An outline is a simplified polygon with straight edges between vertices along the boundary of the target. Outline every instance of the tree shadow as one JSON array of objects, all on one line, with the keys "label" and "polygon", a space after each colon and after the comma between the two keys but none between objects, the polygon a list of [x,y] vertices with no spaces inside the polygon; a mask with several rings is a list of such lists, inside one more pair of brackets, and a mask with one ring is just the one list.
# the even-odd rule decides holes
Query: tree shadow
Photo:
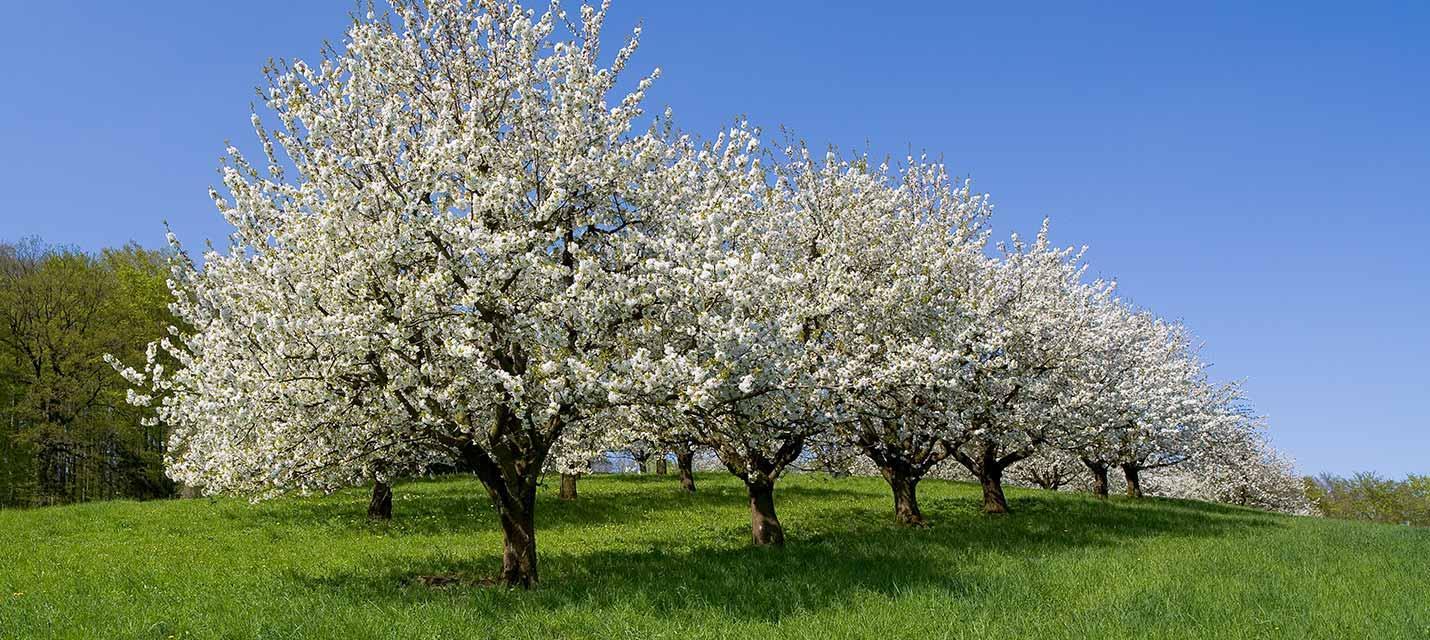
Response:
[{"label": "tree shadow", "polygon": [[[617,610],[636,606],[664,616],[711,609],[742,620],[774,623],[785,617],[840,606],[871,593],[893,598],[912,589],[934,589],[949,598],[988,599],[998,578],[984,555],[1040,556],[1121,545],[1151,537],[1206,538],[1245,534],[1260,529],[1287,526],[1275,517],[1248,510],[1202,511],[1177,501],[1135,502],[1017,492],[1013,516],[983,516],[969,496],[930,491],[923,509],[934,525],[920,530],[892,525],[889,510],[868,506],[870,493],[828,487],[793,486],[781,489],[781,500],[788,504],[844,493],[856,494],[863,504],[839,505],[839,517],[820,518],[818,525],[803,529],[795,519],[786,518],[792,533],[787,548],[776,550],[748,547],[746,523],[720,522],[711,541],[708,522],[692,522],[708,545],[691,547],[680,535],[614,550],[542,551],[542,587],[530,593],[472,586],[499,566],[498,548],[478,556],[458,558],[436,552],[425,557],[380,559],[366,567],[341,569],[318,575],[289,573],[287,577],[305,588],[362,601],[418,604],[432,598],[463,596],[499,621],[526,611],[575,607]],[[555,509],[545,530],[584,522],[584,517],[611,518],[610,511],[658,508],[671,497],[657,493],[592,496],[590,508]],[[734,491],[709,491],[690,504],[730,506]],[[434,591],[416,578],[423,575],[459,576],[461,583]]]},{"label": "tree shadow", "polygon": [[[295,525],[343,530],[373,529],[387,535],[421,535],[496,532],[500,531],[490,500],[479,484],[465,476],[452,476],[408,481],[394,485],[393,519],[389,522],[369,522],[366,517],[368,494],[366,488],[356,488],[317,498],[266,503],[251,509],[225,511],[222,517],[248,525]],[[539,533],[558,533],[564,529],[632,523],[669,510],[692,510],[698,512],[743,503],[746,498],[743,487],[709,481],[694,494],[683,493],[675,476],[646,474],[620,477],[621,491],[581,491],[576,501],[555,500],[554,478],[547,480],[540,491],[537,519]],[[868,495],[845,487],[794,485],[779,487],[779,495],[791,499],[833,499],[843,497],[864,497]]]}]

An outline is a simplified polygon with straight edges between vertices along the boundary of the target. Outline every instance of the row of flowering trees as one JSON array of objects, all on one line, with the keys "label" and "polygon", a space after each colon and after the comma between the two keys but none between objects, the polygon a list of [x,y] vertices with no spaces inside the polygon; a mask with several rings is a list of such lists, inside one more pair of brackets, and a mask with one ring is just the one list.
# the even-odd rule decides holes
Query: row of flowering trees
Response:
[{"label": "row of flowering trees", "polygon": [[534,511],[542,472],[576,473],[591,452],[639,439],[687,457],[696,446],[709,448],[748,488],[756,544],[783,544],[773,496],[776,483],[816,439],[858,449],[889,482],[900,521],[921,524],[916,485],[941,460],[955,460],[982,482],[986,511],[1005,513],[1004,472],[1041,451],[1066,451],[1103,479],[1115,467],[1136,487],[1142,471],[1182,463],[1257,430],[1234,388],[1211,384],[1183,329],[1122,303],[1109,282],[1086,282],[1080,253],[1052,246],[1046,232],[988,247],[990,204],[935,163],[912,157],[898,165],[763,140],[758,129],[740,122],[707,142],[677,133],[668,117],[647,118],[641,104],[657,72],[629,81],[623,75],[641,31],[608,56],[598,48],[606,6],[532,13],[512,0],[396,0],[392,17],[356,19],[341,50],[329,50],[320,62],[273,65],[264,95],[270,118],[252,117],[262,159],[229,148],[214,203],[233,228],[227,251],[208,250],[199,265],[177,246],[173,309],[185,328],[155,344],[145,365],[119,368],[136,387],[130,398],[170,429],[169,474],[184,484],[260,496],[388,479],[443,463],[472,471],[487,491],[505,535],[501,580],[523,588],[538,581]]}]

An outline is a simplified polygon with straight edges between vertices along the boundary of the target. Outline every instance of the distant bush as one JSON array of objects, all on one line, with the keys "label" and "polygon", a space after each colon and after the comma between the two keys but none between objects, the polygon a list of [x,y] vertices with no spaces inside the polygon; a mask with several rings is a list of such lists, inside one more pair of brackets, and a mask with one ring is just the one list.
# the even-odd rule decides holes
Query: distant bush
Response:
[{"label": "distant bush", "polygon": [[1419,526],[1430,526],[1430,475],[1408,475],[1405,480],[1388,479],[1371,472],[1361,472],[1345,478],[1328,474],[1306,478],[1307,494],[1327,517]]}]

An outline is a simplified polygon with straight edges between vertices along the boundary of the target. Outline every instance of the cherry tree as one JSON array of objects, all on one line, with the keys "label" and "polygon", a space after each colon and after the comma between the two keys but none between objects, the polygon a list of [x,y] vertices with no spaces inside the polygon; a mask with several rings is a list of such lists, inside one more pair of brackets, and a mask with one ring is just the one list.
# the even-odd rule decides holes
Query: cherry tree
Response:
[{"label": "cherry tree", "polygon": [[846,438],[832,430],[811,438],[806,444],[804,458],[798,466],[803,472],[824,473],[836,478],[851,476],[879,476],[878,470],[859,448],[850,445]]},{"label": "cherry tree", "polygon": [[659,451],[657,474],[664,474],[663,467],[666,463],[666,452],[674,454],[678,476],[682,491],[689,494],[695,493],[694,466],[696,451],[701,447],[697,440],[691,417],[664,405],[655,406],[637,406],[633,412],[636,417],[632,422],[648,436]]},{"label": "cherry tree", "polygon": [[1111,295],[1111,284],[1100,281],[1085,283],[1080,251],[1051,246],[1046,221],[1033,243],[1025,243],[1016,236],[1003,249],[1003,256],[977,278],[969,296],[970,329],[963,334],[962,343],[955,347],[967,364],[950,383],[946,396],[955,416],[948,437],[952,457],[978,478],[983,489],[984,512],[1007,513],[1009,509],[1001,482],[1005,469],[1029,457],[1055,437],[1059,427],[1055,410],[1066,391],[1070,366],[1083,354],[1089,334],[1097,330],[1095,309]]},{"label": "cherry tree", "polygon": [[687,493],[695,493],[694,466],[696,452],[700,447],[694,427],[694,418],[672,406],[670,395],[661,400],[643,397],[618,409],[619,423],[611,426],[606,439],[611,450],[620,451],[631,457],[640,473],[648,473],[650,459],[656,459],[656,475],[666,475],[669,453],[674,453],[681,490]]},{"label": "cherry tree", "polygon": [[656,443],[645,437],[637,437],[626,442],[621,450],[633,460],[640,474],[650,474],[650,460],[659,454]]},{"label": "cherry tree", "polygon": [[971,364],[962,348],[974,324],[970,294],[990,268],[982,252],[985,235],[981,229],[991,210],[986,197],[973,193],[968,182],[954,183],[941,165],[909,159],[901,172],[893,176],[886,165],[866,172],[865,199],[842,223],[847,265],[830,277],[849,301],[845,311],[828,319],[827,330],[841,353],[836,381],[840,414],[835,428],[843,439],[872,461],[891,488],[896,521],[915,526],[925,523],[917,501],[916,486],[927,472],[952,452],[950,425],[956,420],[951,383]]},{"label": "cherry tree", "polygon": [[577,500],[578,478],[591,472],[594,462],[602,458],[615,442],[622,442],[624,439],[616,425],[622,424],[611,415],[614,411],[606,409],[567,425],[549,453],[544,473],[557,475],[559,479],[558,500]]},{"label": "cherry tree", "polygon": [[1317,515],[1317,510],[1307,495],[1305,481],[1296,471],[1294,461],[1271,446],[1261,428],[1248,425],[1243,437],[1231,439],[1213,452],[1184,466],[1151,473],[1145,482],[1148,494],[1166,497],[1202,500],[1249,507],[1295,515]]},{"label": "cherry tree", "polygon": [[762,147],[756,130],[743,125],[730,129],[676,166],[669,188],[682,199],[685,215],[657,233],[667,241],[663,262],[662,302],[650,314],[652,336],[659,336],[654,378],[663,382],[645,390],[682,415],[692,440],[713,449],[727,469],[745,483],[751,507],[752,535],[755,544],[781,546],[785,537],[774,507],[774,487],[781,474],[799,458],[808,439],[826,429],[832,418],[827,363],[834,353],[825,323],[845,308],[846,299],[828,280],[846,266],[842,221],[866,198],[864,172],[831,154],[819,161],[802,145],[790,145],[777,154]]},{"label": "cherry tree", "polygon": [[641,31],[604,59],[600,42],[607,4],[568,16],[556,2],[537,14],[514,0],[392,0],[392,16],[362,18],[314,66],[302,61],[272,65],[253,124],[262,161],[229,147],[212,200],[233,229],[226,250],[209,248],[197,262],[173,239],[172,309],[180,321],[136,369],[114,363],[135,387],[128,398],[170,428],[169,474],[184,484],[256,497],[374,483],[373,510],[390,510],[390,479],[443,463],[471,469],[482,484],[504,532],[502,583],[525,588],[537,583],[535,496],[543,469],[575,479],[596,452],[616,446],[675,451],[688,490],[695,446],[708,447],[747,487],[754,544],[782,546],[785,537],[774,506],[774,486],[812,440],[830,432],[859,448],[889,481],[899,521],[921,524],[915,486],[947,457],[981,480],[985,512],[1008,512],[1001,482],[1006,469],[1042,451],[1061,470],[1075,453],[1105,493],[1108,467],[1119,466],[1133,495],[1141,495],[1141,472],[1183,465],[1219,488],[1259,473],[1274,485],[1288,467],[1255,439],[1237,387],[1211,384],[1183,329],[1122,305],[1107,282],[1085,283],[1080,253],[1051,246],[1045,226],[1031,245],[1015,238],[997,258],[983,254],[988,202],[935,163],[910,159],[901,171],[792,144],[772,150],[743,122],[703,146],[671,135],[664,118],[643,133],[635,129],[655,73],[621,84]]},{"label": "cherry tree", "polygon": [[1086,469],[1081,461],[1075,456],[1054,446],[1042,446],[1032,455],[1015,466],[1009,469],[1008,479],[1017,484],[1028,486],[1034,486],[1047,490],[1055,491],[1072,484],[1080,478],[1085,478]]},{"label": "cherry tree", "polygon": [[447,456],[476,471],[505,532],[501,582],[527,588],[538,582],[534,512],[538,476],[566,427],[605,407],[639,358],[624,351],[624,331],[653,300],[644,247],[650,237],[630,230],[661,219],[667,199],[647,178],[671,164],[672,149],[661,132],[633,132],[652,73],[621,94],[614,89],[636,47],[639,30],[601,66],[600,34],[607,7],[583,7],[573,21],[556,3],[537,15],[512,0],[394,0],[395,20],[370,15],[353,23],[341,48],[328,48],[319,64],[281,63],[272,68],[262,97],[277,126],[252,117],[267,166],[261,167],[230,146],[214,202],[233,229],[228,250],[206,252],[202,268],[183,262],[174,276],[175,312],[187,327],[155,348],[176,356],[182,366],[167,371],[153,357],[143,371],[129,370],[139,404],[151,403],[172,432],[170,475],[213,492],[329,488],[371,475],[378,461],[418,462]]},{"label": "cherry tree", "polygon": [[1181,355],[1180,329],[1148,313],[1134,310],[1120,300],[1106,298],[1093,307],[1098,329],[1082,336],[1084,345],[1077,358],[1068,363],[1063,381],[1064,393],[1055,407],[1054,419],[1060,427],[1055,445],[1075,457],[1091,473],[1093,495],[1106,499],[1109,489],[1109,470],[1115,467],[1120,448],[1131,425],[1166,413],[1165,403],[1178,396],[1159,393],[1162,385],[1169,384],[1167,363],[1177,363]]},{"label": "cherry tree", "polygon": [[688,430],[684,430],[663,438],[661,442],[671,451],[675,458],[677,473],[682,491],[689,494],[696,493],[696,486],[694,478],[694,465],[698,444]]},{"label": "cherry tree", "polygon": [[[1151,495],[1213,501],[1304,515],[1315,512],[1306,496],[1304,481],[1295,471],[1294,462],[1271,446],[1267,438],[1265,420],[1251,411],[1238,385],[1231,384],[1215,386],[1200,381],[1182,423],[1171,431],[1179,437],[1170,437],[1164,433],[1138,441],[1139,447],[1127,446],[1119,451],[1139,475],[1129,479],[1129,495],[1138,496],[1134,488]],[[1148,472],[1145,481],[1140,472]]]},{"label": "cherry tree", "polygon": [[[1304,488],[1289,463],[1265,442],[1263,420],[1251,414],[1237,385],[1213,385],[1208,379],[1205,366],[1196,355],[1188,330],[1114,300],[1103,305],[1101,329],[1089,336],[1093,346],[1073,366],[1065,402],[1060,403],[1057,420],[1067,426],[1059,440],[1060,446],[1079,459],[1093,473],[1093,492],[1107,498],[1109,469],[1120,468],[1128,496],[1139,497],[1146,494],[1260,505],[1295,513],[1305,512]],[[1150,473],[1151,484],[1148,488],[1143,473]]]},{"label": "cherry tree", "polygon": [[1245,462],[1237,473],[1228,473],[1224,470],[1237,468],[1230,465],[1223,466],[1219,484],[1222,489],[1213,495],[1220,501],[1301,516],[1317,516],[1322,514],[1308,495],[1304,476],[1298,472],[1295,460],[1288,455],[1275,449],[1265,439],[1258,439],[1252,452],[1242,458]]},{"label": "cherry tree", "polygon": [[1207,380],[1203,364],[1190,350],[1186,333],[1180,326],[1167,325],[1166,339],[1155,342],[1148,368],[1140,372],[1138,382],[1145,404],[1138,416],[1109,432],[1112,443],[1111,458],[1123,472],[1128,497],[1139,498],[1144,495],[1140,476],[1144,471],[1167,468],[1184,464],[1215,449],[1229,440],[1240,437],[1239,430],[1246,425],[1239,389],[1234,385],[1215,385]]}]

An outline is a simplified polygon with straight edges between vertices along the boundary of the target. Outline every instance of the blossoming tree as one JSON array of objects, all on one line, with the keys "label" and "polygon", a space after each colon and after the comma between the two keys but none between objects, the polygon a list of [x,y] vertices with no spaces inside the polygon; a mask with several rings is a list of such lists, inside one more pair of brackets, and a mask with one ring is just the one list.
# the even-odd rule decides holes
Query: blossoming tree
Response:
[{"label": "blossoming tree", "polygon": [[873,463],[892,488],[896,521],[911,525],[925,524],[916,495],[917,484],[930,469],[949,455],[954,405],[950,401],[951,384],[972,364],[960,348],[973,325],[969,298],[977,280],[988,272],[988,261],[983,254],[983,225],[991,211],[986,198],[972,192],[968,183],[953,183],[942,166],[911,158],[897,176],[883,166],[865,172],[864,199],[841,223],[842,234],[850,238],[840,248],[848,253],[844,269],[829,276],[848,303],[843,312],[828,318],[826,329],[840,355],[835,380],[839,413],[835,431]]},{"label": "blossoming tree", "polygon": [[970,296],[971,326],[956,349],[967,364],[944,392],[954,417],[948,437],[952,457],[979,479],[983,488],[985,513],[1007,513],[1009,509],[1002,487],[1003,472],[1055,438],[1059,428],[1055,410],[1068,388],[1066,381],[1071,366],[1085,348],[1087,335],[1097,330],[1095,308],[1111,294],[1111,284],[1100,281],[1084,284],[1080,252],[1051,246],[1046,223],[1031,245],[1016,238],[1004,248],[1004,255],[976,280]]},{"label": "blossoming tree", "polygon": [[1097,305],[1098,329],[1084,336],[1084,346],[1064,377],[1065,392],[1056,407],[1055,419],[1060,426],[1056,447],[1075,457],[1090,472],[1092,493],[1106,499],[1109,487],[1108,477],[1124,432],[1131,425],[1166,412],[1163,402],[1172,396],[1157,393],[1155,388],[1168,382],[1163,375],[1171,371],[1165,366],[1178,355],[1178,329],[1148,313],[1135,311],[1120,300],[1107,299]]},{"label": "blossoming tree", "polygon": [[267,164],[261,168],[231,146],[215,203],[233,228],[229,250],[205,253],[203,267],[181,265],[175,279],[175,311],[188,327],[160,345],[183,363],[179,370],[164,370],[155,360],[129,377],[149,390],[134,399],[143,404],[163,391],[156,416],[172,428],[171,475],[214,491],[325,489],[368,475],[375,461],[417,461],[449,455],[475,471],[493,504],[505,535],[501,582],[527,588],[538,581],[534,511],[538,476],[565,427],[609,404],[611,388],[631,369],[623,350],[622,332],[651,300],[640,248],[646,236],[628,231],[662,216],[661,194],[649,191],[646,177],[670,162],[663,135],[632,132],[653,73],[622,94],[614,89],[637,45],[634,35],[603,68],[597,61],[605,8],[584,7],[574,22],[556,5],[535,15],[513,0],[394,0],[395,21],[371,15],[353,24],[341,49],[327,49],[320,64],[281,64],[272,69],[263,98],[277,125],[252,118]]},{"label": "blossoming tree", "polygon": [[652,335],[659,335],[659,356],[652,358],[662,384],[648,390],[686,417],[680,424],[697,443],[712,448],[729,471],[745,482],[751,506],[752,537],[756,545],[782,546],[785,537],[774,508],[773,490],[778,477],[800,457],[807,439],[826,428],[831,419],[829,361],[833,355],[826,320],[843,309],[847,300],[829,284],[830,274],[841,272],[849,254],[842,245],[842,221],[864,197],[862,172],[831,156],[820,162],[803,146],[791,145],[777,155],[761,147],[757,131],[744,125],[732,128],[676,167],[670,190],[679,194],[685,214],[660,233],[665,238],[663,295],[651,315]]}]

